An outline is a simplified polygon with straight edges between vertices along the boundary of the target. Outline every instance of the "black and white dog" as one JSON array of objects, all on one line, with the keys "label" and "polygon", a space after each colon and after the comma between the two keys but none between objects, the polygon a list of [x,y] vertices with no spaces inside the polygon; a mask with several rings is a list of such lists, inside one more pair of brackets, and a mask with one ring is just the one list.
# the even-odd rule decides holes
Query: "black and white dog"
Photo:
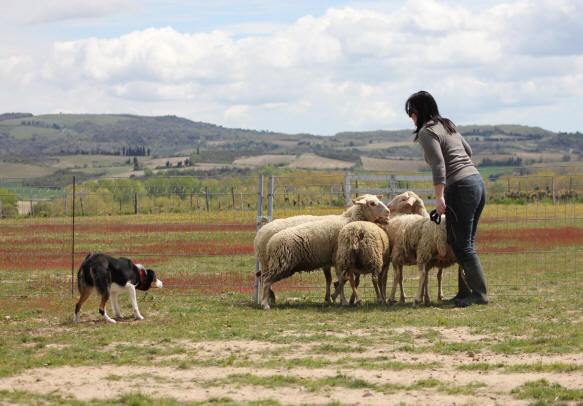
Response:
[{"label": "black and white dog", "polygon": [[111,296],[112,308],[116,317],[123,318],[119,308],[118,295],[126,290],[130,298],[136,319],[142,320],[143,318],[138,309],[136,297],[136,289],[146,291],[152,287],[161,288],[163,285],[153,270],[147,270],[140,264],[135,264],[127,258],[114,258],[108,255],[100,253],[91,253],[85,258],[78,271],[78,286],[81,297],[75,307],[74,322],[80,322],[79,313],[82,305],[90,295],[94,287],[101,296],[99,311],[109,323],[117,322],[108,316],[105,309],[106,303]]}]

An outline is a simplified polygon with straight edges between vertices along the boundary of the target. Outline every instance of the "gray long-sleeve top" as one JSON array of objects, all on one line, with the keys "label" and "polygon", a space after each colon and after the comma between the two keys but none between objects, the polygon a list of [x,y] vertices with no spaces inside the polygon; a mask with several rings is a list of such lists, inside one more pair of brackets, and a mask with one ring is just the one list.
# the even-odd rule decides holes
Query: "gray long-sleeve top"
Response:
[{"label": "gray long-sleeve top", "polygon": [[431,168],[432,172],[434,185],[441,184],[450,185],[468,176],[479,173],[470,158],[472,154],[470,146],[461,135],[459,132],[448,134],[444,126],[438,122],[430,121],[421,128],[418,134],[418,140],[424,151],[425,160]]}]

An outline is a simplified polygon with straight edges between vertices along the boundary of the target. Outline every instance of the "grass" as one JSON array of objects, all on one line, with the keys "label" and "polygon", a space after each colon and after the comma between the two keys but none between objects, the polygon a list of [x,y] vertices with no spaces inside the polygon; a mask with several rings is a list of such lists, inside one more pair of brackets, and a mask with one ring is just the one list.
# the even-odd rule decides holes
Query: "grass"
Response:
[{"label": "grass", "polygon": [[[125,319],[114,325],[105,324],[97,313],[98,299],[93,295],[81,310],[82,324],[71,322],[77,294],[70,295],[71,270],[70,229],[66,219],[4,220],[0,244],[0,386],[5,378],[64,367],[90,368],[101,366],[109,370],[101,382],[111,385],[155,384],[165,388],[190,384],[228,389],[220,396],[207,395],[204,402],[182,402],[162,393],[153,395],[129,392],[122,396],[83,402],[62,393],[44,394],[22,391],[0,392],[0,404],[173,404],[281,404],[269,395],[248,402],[228,392],[239,387],[270,388],[329,395],[344,391],[367,391],[377,396],[404,395],[409,392],[471,398],[468,403],[480,403],[492,390],[479,380],[479,375],[534,376],[536,384],[522,386],[523,380],[501,394],[501,400],[526,399],[545,404],[556,402],[581,402],[580,387],[548,378],[582,374],[583,363],[571,361],[583,352],[583,330],[579,240],[581,205],[555,212],[543,207],[490,207],[480,231],[497,233],[495,238],[478,241],[492,294],[490,305],[458,309],[437,300],[413,310],[410,300],[418,282],[415,268],[406,269],[404,282],[409,298],[405,305],[386,306],[373,303],[370,277],[362,280],[363,307],[323,304],[323,278],[321,272],[303,273],[275,284],[277,304],[267,313],[252,301],[254,258],[250,249],[255,228],[226,229],[221,224],[236,224],[229,213],[208,213],[78,218],[75,261],[77,266],[89,250],[125,253],[157,270],[166,287],[137,295],[144,321]],[[446,298],[455,290],[455,271],[452,267],[444,272]],[[574,227],[563,241],[550,232],[566,225]],[[461,376],[478,377],[457,382],[440,375],[450,370]],[[132,315],[127,296],[121,296],[122,313]],[[198,371],[225,371],[220,377],[197,376]],[[539,248],[538,233],[552,240],[548,248]],[[172,378],[165,370],[184,376],[197,375],[189,381]],[[492,250],[516,245],[518,252],[500,253]],[[431,271],[429,291],[435,299],[436,281]],[[122,368],[130,365],[139,372],[124,376]],[[329,404],[342,405],[344,399],[331,397]],[[518,239],[527,234],[535,242]],[[211,222],[215,227],[194,227]],[[406,381],[398,380],[405,375],[415,377]]]},{"label": "grass", "polygon": [[568,389],[558,384],[549,383],[545,378],[537,381],[528,382],[516,389],[512,391],[518,399],[536,399],[536,405],[548,405],[557,404],[558,401],[576,401],[579,405],[583,399],[583,390],[578,390]]},{"label": "grass", "polygon": [[[96,312],[97,298],[91,298],[82,313],[82,324],[71,322],[74,299],[65,295],[48,299],[44,297],[0,298],[0,359],[0,379],[38,368],[117,366],[131,365],[152,368],[173,368],[178,371],[195,371],[201,368],[228,368],[270,371],[321,370],[338,370],[338,374],[320,378],[274,373],[262,375],[249,372],[232,373],[222,378],[197,380],[196,384],[206,386],[257,386],[271,388],[300,387],[309,392],[325,393],[335,388],[362,389],[385,395],[410,391],[433,391],[451,396],[480,396],[485,386],[481,383],[460,384],[436,378],[422,378],[408,384],[358,377],[351,373],[356,370],[377,372],[379,377],[391,371],[429,371],[448,367],[441,362],[412,361],[400,362],[391,355],[410,350],[410,361],[427,354],[467,357],[467,352],[509,354],[580,354],[583,350],[580,321],[574,321],[568,316],[583,304],[582,297],[544,299],[496,298],[489,306],[457,310],[446,305],[413,309],[410,305],[389,307],[378,305],[346,308],[309,301],[280,303],[268,312],[262,311],[246,295],[186,296],[148,292],[149,301],[139,296],[140,307],[146,319],[139,322],[127,319],[114,326],[104,323]],[[583,365],[556,362],[509,365],[501,364],[475,363],[471,362],[457,367],[460,372],[479,371],[486,373],[578,373]],[[550,392],[561,398],[581,399],[579,390],[538,383],[536,387],[526,386],[517,388],[511,396],[547,399],[543,393]],[[1,393],[0,397],[17,403],[85,404],[70,398],[14,391]],[[132,394],[111,401],[95,400],[86,404],[186,404],[175,400]],[[465,328],[468,335],[488,333],[497,340],[480,339],[465,343],[444,341],[457,328]],[[132,380],[179,385],[167,377],[149,374],[132,376]],[[233,342],[218,353],[208,353],[196,344],[206,342]],[[255,352],[237,348],[237,342],[261,343],[267,351]],[[107,382],[122,383],[128,378],[113,371],[104,377]],[[122,299],[122,310],[131,315],[129,304]],[[436,321],[435,312],[446,312],[442,321]],[[383,352],[373,355],[368,353],[372,348],[376,353],[381,347]],[[520,340],[513,338],[518,330],[521,334]],[[523,323],[528,317],[528,329]]]},{"label": "grass", "polygon": [[[242,296],[229,298],[196,296],[151,295],[151,301],[146,302],[140,297],[146,320],[142,322],[123,321],[117,327],[115,337],[111,335],[111,326],[101,322],[97,313],[96,298],[90,300],[82,312],[82,318],[98,321],[75,324],[71,321],[74,299],[67,297],[45,298],[31,297],[17,299],[1,298],[2,322],[0,353],[3,362],[0,366],[0,376],[8,376],[30,368],[65,365],[92,365],[103,363],[122,365],[129,362],[136,364],[151,364],[151,360],[190,353],[180,341],[232,340],[249,340],[277,344],[309,345],[308,356],[292,357],[274,353],[273,357],[252,361],[251,365],[266,366],[321,368],[333,363],[330,355],[340,358],[345,357],[341,364],[350,365],[365,365],[369,368],[386,368],[390,363],[387,359],[353,358],[370,346],[387,344],[387,351],[408,350],[392,339],[391,329],[406,325],[427,330],[436,327],[431,308],[413,309],[409,307],[393,308],[378,307],[354,310],[314,303],[301,303],[276,307],[266,314],[247,298]],[[449,310],[447,324],[440,328],[455,328],[461,326],[472,326],[476,331],[499,330],[499,313],[505,313],[505,325],[499,338],[505,343],[502,347],[499,343],[419,345],[412,346],[415,353],[448,354],[485,351],[500,353],[576,353],[583,351],[582,329],[573,328],[573,322],[553,320],[557,308],[576,308],[581,305],[581,298],[549,301],[544,309],[540,310],[528,329],[522,331],[524,338],[516,340],[510,338],[522,323],[523,313],[530,308],[514,298],[498,298],[480,312]],[[366,315],[378,331],[369,335],[353,336],[351,345],[343,343],[344,337],[321,335],[321,329],[334,329],[341,318],[344,331],[356,331],[363,328],[354,311],[359,315]],[[242,353],[231,353],[219,358],[191,360],[209,366],[250,365]],[[582,367],[570,368],[556,364],[555,366],[531,366],[529,369],[578,370]],[[283,336],[279,330],[283,324],[295,334],[291,338]],[[395,364],[395,368],[406,368],[407,364]],[[524,343],[535,343],[532,348]]]}]

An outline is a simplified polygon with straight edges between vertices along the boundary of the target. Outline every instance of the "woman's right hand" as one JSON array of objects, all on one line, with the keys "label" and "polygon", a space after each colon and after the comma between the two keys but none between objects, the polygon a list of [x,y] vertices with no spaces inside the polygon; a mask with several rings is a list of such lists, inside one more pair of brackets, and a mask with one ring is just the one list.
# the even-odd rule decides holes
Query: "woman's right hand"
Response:
[{"label": "woman's right hand", "polygon": [[441,197],[436,197],[436,209],[438,214],[441,215],[445,213],[446,209],[446,205],[445,200],[443,196],[439,196]]}]

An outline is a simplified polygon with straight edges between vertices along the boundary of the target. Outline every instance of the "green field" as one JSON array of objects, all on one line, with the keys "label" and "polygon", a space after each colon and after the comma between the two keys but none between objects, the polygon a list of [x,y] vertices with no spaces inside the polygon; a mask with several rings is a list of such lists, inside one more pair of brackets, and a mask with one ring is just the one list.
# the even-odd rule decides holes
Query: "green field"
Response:
[{"label": "green field", "polygon": [[[70,217],[2,219],[0,228],[0,404],[129,405],[300,405],[405,404],[580,405],[583,401],[583,320],[582,316],[583,203],[568,204],[486,205],[476,244],[487,275],[492,303],[461,309],[437,300],[435,269],[429,273],[431,305],[413,308],[411,303],[418,281],[415,267],[405,268],[406,304],[392,306],[376,304],[369,277],[365,277],[359,291],[365,305],[346,307],[324,303],[324,279],[321,272],[302,273],[274,284],[278,302],[267,312],[254,302],[254,259],[252,243],[255,233],[256,213],[253,209],[131,215],[86,216],[76,218],[74,235]],[[138,293],[138,303],[145,320],[135,321],[126,295],[119,299],[126,317],[114,325],[105,323],[97,311],[99,300],[94,294],[81,309],[81,324],[72,323],[73,310],[78,295],[72,276],[87,253],[97,251],[126,256],[155,269],[165,288]],[[454,267],[444,271],[445,297],[455,294],[456,278]]]}]

